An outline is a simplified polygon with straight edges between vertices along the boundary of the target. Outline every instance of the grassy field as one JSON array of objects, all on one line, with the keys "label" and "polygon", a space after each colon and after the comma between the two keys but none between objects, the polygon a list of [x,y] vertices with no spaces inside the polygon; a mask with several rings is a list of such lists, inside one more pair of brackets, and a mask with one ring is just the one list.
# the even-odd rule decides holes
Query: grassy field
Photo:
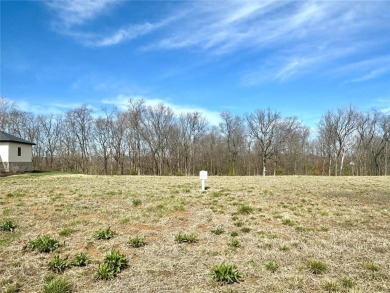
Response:
[{"label": "grassy field", "polygon": [[[0,292],[51,292],[61,292],[49,286],[54,281],[71,283],[72,292],[308,292],[390,292],[390,177],[209,177],[206,192],[200,192],[200,181],[197,177],[96,176],[43,173],[0,178]],[[108,253],[114,249],[126,257],[128,263],[110,280],[101,279],[97,273]],[[236,266],[236,279],[241,281],[228,284],[212,279],[212,268],[223,263]],[[39,252],[35,244],[38,236],[46,235],[59,242],[52,252]],[[83,252],[90,258],[85,267],[72,263],[76,255]],[[98,231],[105,235],[110,231],[114,232],[112,239],[98,239]],[[53,262],[56,256],[63,260],[62,264]]]}]

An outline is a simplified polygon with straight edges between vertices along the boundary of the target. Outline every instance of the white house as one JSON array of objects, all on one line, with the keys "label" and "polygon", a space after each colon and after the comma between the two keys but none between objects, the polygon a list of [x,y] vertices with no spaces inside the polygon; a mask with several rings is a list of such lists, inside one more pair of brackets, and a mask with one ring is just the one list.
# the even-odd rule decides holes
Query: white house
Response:
[{"label": "white house", "polygon": [[29,172],[33,170],[32,161],[32,146],[36,144],[23,139],[22,139],[10,134],[0,131],[0,172],[14,173],[21,172]]}]

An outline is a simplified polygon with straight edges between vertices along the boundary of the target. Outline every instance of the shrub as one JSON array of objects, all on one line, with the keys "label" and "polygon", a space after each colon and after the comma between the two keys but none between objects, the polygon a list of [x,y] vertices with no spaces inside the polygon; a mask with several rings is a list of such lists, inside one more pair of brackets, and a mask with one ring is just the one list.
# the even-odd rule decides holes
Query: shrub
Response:
[{"label": "shrub", "polygon": [[277,263],[274,261],[270,261],[265,264],[266,269],[272,272],[275,272],[278,268],[279,267]]},{"label": "shrub", "polygon": [[85,266],[89,263],[89,259],[86,253],[82,252],[81,252],[74,257],[72,261],[72,265],[77,266]]},{"label": "shrub", "polygon": [[242,279],[242,275],[238,272],[237,267],[233,265],[222,263],[223,264],[216,265],[212,267],[211,272],[212,279],[219,283],[224,284],[231,284],[237,282],[238,282]]},{"label": "shrub", "polygon": [[99,240],[108,240],[114,237],[115,233],[115,232],[110,229],[110,227],[108,227],[108,228],[96,231],[94,235],[95,238]]},{"label": "shrub", "polygon": [[314,260],[312,260],[308,262],[307,265],[310,271],[314,274],[319,274],[324,273],[327,269],[327,265],[324,263],[320,261]]},{"label": "shrub", "polygon": [[128,241],[129,245],[132,247],[137,248],[142,247],[146,245],[145,239],[142,237],[130,237]]},{"label": "shrub", "polygon": [[72,291],[72,284],[66,278],[60,277],[54,277],[50,276],[45,278],[45,282],[43,288],[43,292],[46,293],[71,293]]},{"label": "shrub", "polygon": [[2,220],[0,223],[0,231],[8,231],[12,232],[17,226],[10,220]]},{"label": "shrub", "polygon": [[179,243],[194,243],[198,242],[197,236],[193,234],[184,234],[178,233],[180,234],[175,235],[175,241]]},{"label": "shrub", "polygon": [[65,271],[69,266],[69,264],[66,259],[61,258],[57,255],[58,256],[54,256],[52,260],[49,262],[48,266],[49,270],[50,270],[56,273],[61,273]]},{"label": "shrub", "polygon": [[44,235],[42,236],[38,236],[36,239],[29,242],[29,248],[33,250],[37,249],[39,252],[43,252],[46,253],[51,252],[55,250],[60,246],[58,241],[49,237],[50,236]]}]

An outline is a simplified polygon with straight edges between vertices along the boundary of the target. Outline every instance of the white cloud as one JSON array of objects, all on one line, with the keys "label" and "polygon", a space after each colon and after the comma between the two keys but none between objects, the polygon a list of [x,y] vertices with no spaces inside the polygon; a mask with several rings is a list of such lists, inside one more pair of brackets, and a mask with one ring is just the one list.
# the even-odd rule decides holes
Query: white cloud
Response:
[{"label": "white cloud", "polygon": [[366,81],[374,79],[387,73],[390,72],[390,67],[381,67],[383,68],[379,68],[375,69],[360,77],[350,80],[349,83],[353,83]]},{"label": "white cloud", "polygon": [[[317,70],[320,65],[324,68],[333,68],[350,62],[357,56],[366,54],[375,47],[386,48],[390,42],[390,38],[383,38],[384,34],[377,31],[389,32],[390,26],[387,20],[390,16],[389,4],[384,1],[377,1],[370,3],[347,1],[229,1],[222,3],[218,2],[208,5],[194,4],[189,20],[173,28],[169,35],[163,35],[158,42],[151,46],[155,49],[182,49],[191,48],[203,50],[213,54],[227,54],[232,53],[241,54],[257,52],[259,57],[254,57],[253,63],[248,66],[248,70],[243,77],[245,85],[254,85],[265,80],[285,81]],[[381,69],[377,67],[372,70],[370,75],[363,78],[374,78],[380,75]],[[367,39],[368,34],[372,43],[367,46],[367,42],[361,42]],[[330,63],[339,61],[337,65]]]},{"label": "white cloud", "polygon": [[11,99],[7,98],[6,100],[13,104],[17,110],[25,112],[31,112],[37,114],[46,114],[50,113],[53,114],[62,114],[64,110],[58,109],[60,108],[54,105],[40,105],[36,103],[32,103],[22,98],[15,98]]},{"label": "white cloud", "polygon": [[163,104],[171,108],[176,115],[184,114],[191,112],[198,112],[202,113],[207,120],[211,125],[218,125],[221,121],[220,117],[220,113],[216,111],[211,111],[207,109],[201,107],[188,105],[182,105],[170,102],[163,99],[155,98],[151,98],[140,96],[133,96],[119,95],[113,98],[104,99],[100,102],[103,104],[114,105],[122,110],[128,109],[128,103],[130,99],[135,100],[143,100],[146,106],[155,106],[159,104]]},{"label": "white cloud", "polygon": [[122,28],[115,32],[114,34],[110,36],[104,37],[100,40],[96,41],[93,45],[100,47],[103,46],[109,46],[117,44],[122,42],[125,40],[131,40],[148,33],[154,29],[154,26],[149,23],[146,23],[142,25],[132,25],[125,28]]},{"label": "white cloud", "polygon": [[[203,51],[210,55],[243,54],[248,52],[254,56],[253,62],[243,74],[242,85],[255,85],[265,80],[286,81],[316,71],[320,65],[326,68],[343,67],[370,53],[375,48],[389,48],[390,37],[383,37],[390,32],[390,6],[388,1],[289,1],[271,0],[265,1],[243,0],[217,1],[179,1],[173,10],[163,12],[159,20],[138,22],[130,20],[128,24],[100,31],[89,31],[82,25],[110,11],[111,7],[125,5],[126,1],[108,0],[71,0],[65,1],[51,0],[48,5],[62,22],[59,32],[73,38],[86,46],[107,47],[134,40],[153,34],[153,37],[143,42],[139,49],[155,50],[192,50]],[[377,64],[348,82],[357,82],[376,78],[386,73],[387,69]],[[363,41],[369,37],[371,44],[364,46]]]},{"label": "white cloud", "polygon": [[55,0],[51,0],[46,3],[51,10],[54,10],[60,20],[62,25],[66,27],[70,27],[76,25],[80,25],[99,16],[105,12],[109,6],[116,5],[121,3],[121,1],[113,0]]},{"label": "white cloud", "polygon": [[339,73],[343,73],[347,72],[355,76],[355,77],[344,82],[344,84],[362,82],[374,79],[390,73],[390,55],[383,56],[379,56],[374,58],[367,59],[349,64],[343,67],[338,70]]}]

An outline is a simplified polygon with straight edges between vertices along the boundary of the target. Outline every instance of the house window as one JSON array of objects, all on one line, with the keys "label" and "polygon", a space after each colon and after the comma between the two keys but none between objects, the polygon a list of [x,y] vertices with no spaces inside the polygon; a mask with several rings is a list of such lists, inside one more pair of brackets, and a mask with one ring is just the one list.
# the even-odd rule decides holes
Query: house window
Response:
[{"label": "house window", "polygon": [[21,156],[21,147],[18,147],[18,156]]}]

